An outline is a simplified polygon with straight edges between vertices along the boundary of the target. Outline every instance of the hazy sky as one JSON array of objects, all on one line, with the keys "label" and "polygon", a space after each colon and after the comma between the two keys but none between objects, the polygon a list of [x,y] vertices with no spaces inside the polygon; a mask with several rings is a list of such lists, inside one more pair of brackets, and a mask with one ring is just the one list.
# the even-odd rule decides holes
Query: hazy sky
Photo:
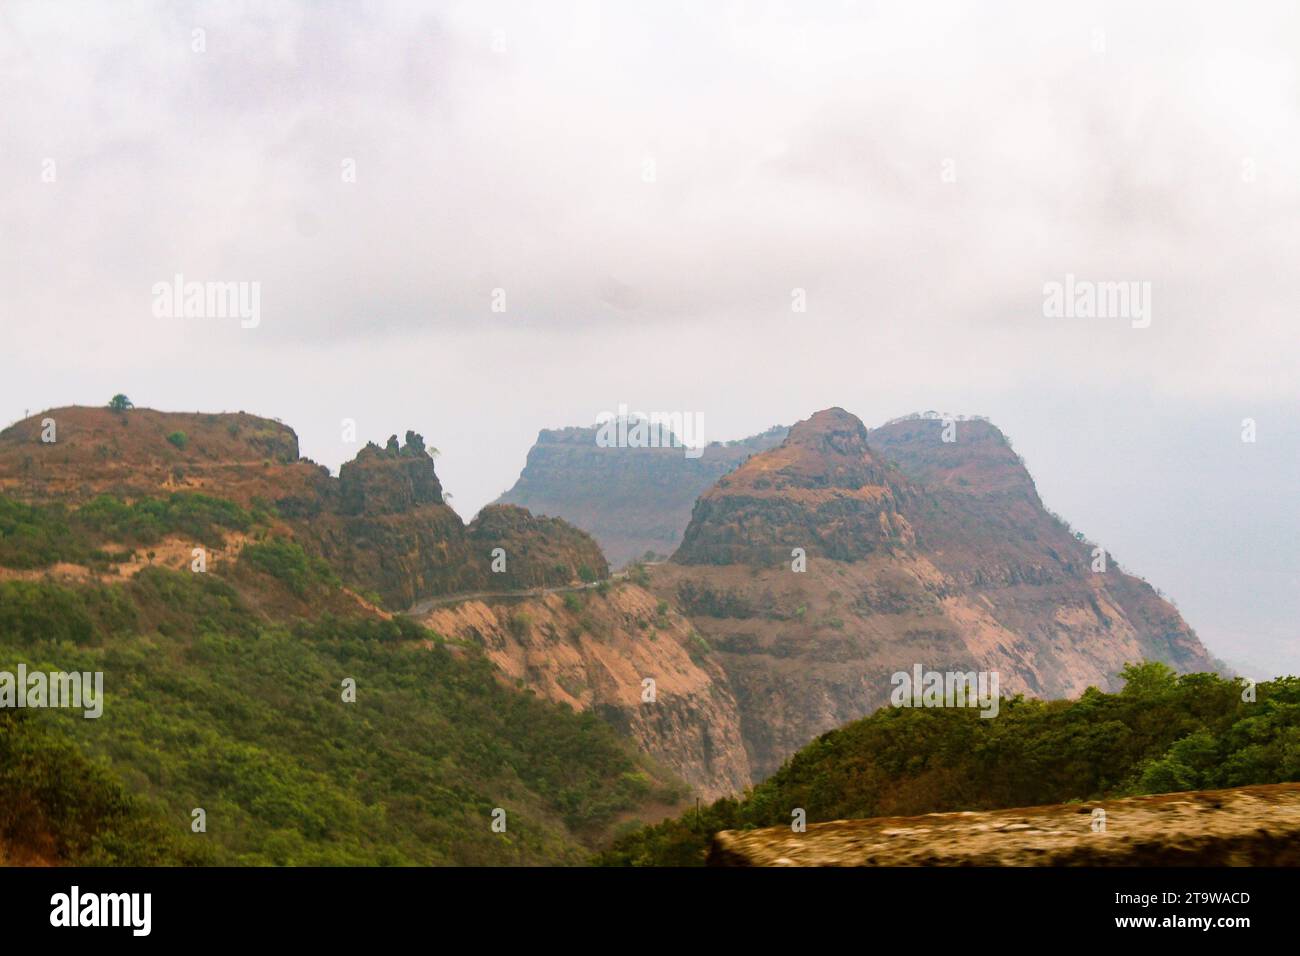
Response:
[{"label": "hazy sky", "polygon": [[[1300,672],[1300,404],[1300,16],[1294,3],[1087,3],[1068,13],[1049,3],[607,3],[5,3],[0,15],[0,419],[62,404],[101,404],[116,391],[161,409],[243,410],[279,417],[299,431],[304,454],[334,468],[357,450],[342,441],[341,419],[355,418],[362,442],[414,427],[442,451],[438,471],[466,518],[512,483],[539,428],[583,423],[615,407],[703,413],[707,438],[737,438],[837,403],[871,424],[924,408],[990,415],[1026,458],[1046,502],[1171,596],[1216,654]],[[1151,283],[1150,327],[1121,318],[1045,318],[1043,285],[1066,278]],[[155,316],[152,287],[180,273],[188,280],[259,283],[261,322]],[[1241,442],[1241,420],[1256,419],[1257,442]]]}]

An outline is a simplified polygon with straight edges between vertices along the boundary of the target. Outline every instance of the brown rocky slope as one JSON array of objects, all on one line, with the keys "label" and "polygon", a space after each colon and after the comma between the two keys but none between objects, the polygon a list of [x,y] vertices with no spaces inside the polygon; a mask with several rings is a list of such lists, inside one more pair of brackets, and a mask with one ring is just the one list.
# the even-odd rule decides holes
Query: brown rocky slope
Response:
[{"label": "brown rocky slope", "polygon": [[547,699],[595,713],[630,736],[645,751],[690,784],[707,800],[743,791],[751,780],[736,704],[716,663],[703,654],[691,623],[636,584],[625,581],[614,585],[516,600],[474,600],[436,607],[418,617],[419,622],[440,634],[479,645],[507,678]]}]

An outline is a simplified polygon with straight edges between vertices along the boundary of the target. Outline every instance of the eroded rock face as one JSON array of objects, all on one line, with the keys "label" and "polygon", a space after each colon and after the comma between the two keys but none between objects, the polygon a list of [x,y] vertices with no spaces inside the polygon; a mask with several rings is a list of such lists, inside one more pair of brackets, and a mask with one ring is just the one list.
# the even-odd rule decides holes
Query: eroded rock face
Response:
[{"label": "eroded rock face", "polygon": [[[1161,660],[1182,671],[1214,670],[1217,665],[1173,607],[1108,557],[1105,572],[1093,572],[1092,545],[1077,539],[1044,509],[1023,466],[999,432],[985,422],[956,422],[955,442],[943,442],[943,422],[922,420],[882,429],[882,442],[900,457],[896,467],[871,445],[862,424],[842,409],[830,409],[794,426],[782,447],[756,455],[701,497],[680,549],[671,562],[650,569],[649,588],[687,614],[713,650],[740,709],[744,738],[756,781],[772,774],[789,755],[820,734],[889,704],[892,674],[921,665],[929,671],[997,671],[1002,694],[1073,697],[1091,686],[1114,691],[1123,665],[1144,659]],[[795,547],[806,553],[806,571],[795,572]]]},{"label": "eroded rock face", "polygon": [[977,420],[955,422],[955,442],[942,441],[942,421],[896,421],[870,433],[885,453],[896,457],[905,474],[935,492],[918,500],[910,510],[912,522],[936,568],[963,590],[983,592],[996,602],[995,617],[1011,630],[1067,639],[1059,663],[1050,667],[1060,676],[1041,679],[1035,692],[1055,696],[1073,696],[1087,687],[1086,669],[1073,666],[1070,660],[1091,654],[1104,663],[1107,653],[1096,648],[1117,641],[1127,654],[1137,650],[1148,659],[1161,660],[1182,671],[1214,670],[1218,665],[1175,608],[1141,578],[1124,571],[1113,554],[1105,554],[1104,571],[1095,571],[1094,543],[1082,540],[1044,508],[1027,470],[1002,433],[990,423]]},{"label": "eroded rock face", "polygon": [[947,813],[809,824],[805,833],[795,833],[788,827],[718,833],[707,858],[711,865],[732,866],[1300,866],[1300,784],[1290,783],[995,811]]},{"label": "eroded rock face", "polygon": [[699,457],[688,458],[680,447],[601,447],[597,442],[597,427],[543,430],[529,453],[525,467],[515,485],[497,501],[524,506],[536,514],[561,517],[595,537],[614,568],[650,553],[669,555],[679,546],[697,497],[751,455],[780,444],[787,430],[779,427],[740,442],[708,444]]},{"label": "eroded rock face", "polygon": [[384,449],[370,442],[353,460],[341,466],[339,480],[342,513],[352,515],[402,514],[422,505],[443,505],[442,487],[436,475],[432,458],[427,454],[421,435],[407,431],[405,445],[399,445],[394,435]]},{"label": "eroded rock face", "polygon": [[[508,680],[519,682],[548,699],[595,713],[632,737],[641,748],[694,787],[702,798],[710,800],[742,791],[750,783],[750,771],[741,737],[737,708],[715,663],[697,646],[690,623],[640,587],[624,582],[600,593],[594,589],[519,601],[471,601],[435,608],[420,617],[421,623],[446,637],[471,641],[482,646]],[[646,679],[653,680],[653,701],[648,700]]]}]

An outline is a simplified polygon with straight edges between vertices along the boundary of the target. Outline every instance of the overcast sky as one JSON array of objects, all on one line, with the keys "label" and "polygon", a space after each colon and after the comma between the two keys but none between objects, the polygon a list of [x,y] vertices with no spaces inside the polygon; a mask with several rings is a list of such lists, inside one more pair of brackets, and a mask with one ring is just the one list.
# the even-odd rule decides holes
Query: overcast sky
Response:
[{"label": "overcast sky", "polygon": [[[869,424],[925,408],[990,415],[1026,458],[1046,502],[1174,599],[1216,654],[1300,672],[1300,421],[1300,76],[1300,16],[1294,3],[1053,4],[622,2],[472,3],[5,3],[0,14],[0,419],[64,404],[101,404],[119,390],[156,409],[243,410],[281,418],[299,432],[303,453],[335,469],[358,448],[342,442],[341,419],[354,418],[362,441],[414,428],[442,451],[438,470],[465,518],[513,483],[539,428],[588,423],[616,407],[702,413],[707,439],[736,438],[840,404]],[[188,280],[259,283],[261,320],[158,318],[152,288],[180,273]],[[1080,280],[1150,282],[1152,319],[1044,317],[1044,283]],[[1257,442],[1241,442],[1241,420],[1256,419]]]}]

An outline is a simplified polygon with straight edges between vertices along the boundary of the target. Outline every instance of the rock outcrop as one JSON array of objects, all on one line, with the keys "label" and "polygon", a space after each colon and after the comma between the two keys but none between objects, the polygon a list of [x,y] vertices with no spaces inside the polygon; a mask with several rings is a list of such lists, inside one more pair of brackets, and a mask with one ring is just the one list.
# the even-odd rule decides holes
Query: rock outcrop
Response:
[{"label": "rock outcrop", "polygon": [[1300,866],[1300,784],[1290,783],[1005,810],[929,814],[922,816],[836,821],[809,825],[804,833],[795,833],[787,826],[747,831],[724,831],[715,836],[707,862],[715,866]]},{"label": "rock outcrop", "polygon": [[384,449],[371,442],[351,461],[342,465],[339,476],[340,512],[347,515],[371,515],[408,513],[421,505],[445,505],[441,484],[436,475],[431,457],[427,454],[422,436],[408,430],[404,446],[393,435]]}]

